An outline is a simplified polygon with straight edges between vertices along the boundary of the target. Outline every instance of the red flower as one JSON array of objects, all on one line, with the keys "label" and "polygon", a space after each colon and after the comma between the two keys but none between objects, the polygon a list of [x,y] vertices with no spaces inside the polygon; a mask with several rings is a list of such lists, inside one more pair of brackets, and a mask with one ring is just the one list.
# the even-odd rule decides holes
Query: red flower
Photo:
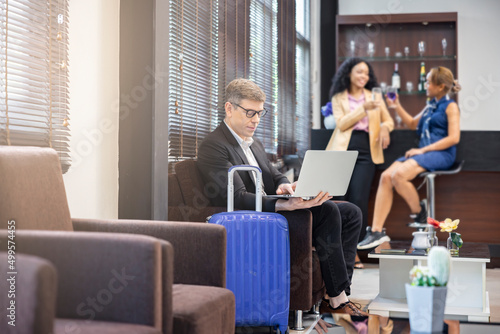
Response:
[{"label": "red flower", "polygon": [[427,223],[430,225],[431,225],[435,228],[440,228],[439,223],[440,225],[440,222],[432,218],[428,217],[427,219]]}]

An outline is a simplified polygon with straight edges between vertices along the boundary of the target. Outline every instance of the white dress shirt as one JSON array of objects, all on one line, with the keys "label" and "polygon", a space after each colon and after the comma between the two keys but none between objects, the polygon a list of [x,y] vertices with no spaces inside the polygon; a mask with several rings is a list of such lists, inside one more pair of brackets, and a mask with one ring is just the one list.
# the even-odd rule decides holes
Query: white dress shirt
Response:
[{"label": "white dress shirt", "polygon": [[[224,122],[239,144],[243,151],[247,159],[249,164],[253,166],[260,167],[253,153],[250,148],[254,141],[254,139],[250,137],[245,140],[244,140],[227,124],[225,120],[224,121]],[[256,184],[254,173],[251,173],[254,184]],[[262,189],[262,194],[265,195],[264,188],[263,184],[261,185]]]}]

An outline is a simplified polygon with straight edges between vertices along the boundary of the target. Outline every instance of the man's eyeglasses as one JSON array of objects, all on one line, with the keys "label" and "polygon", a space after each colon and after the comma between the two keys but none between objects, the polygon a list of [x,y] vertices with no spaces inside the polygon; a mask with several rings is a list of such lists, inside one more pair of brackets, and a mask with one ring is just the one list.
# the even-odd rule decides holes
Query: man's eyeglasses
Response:
[{"label": "man's eyeglasses", "polygon": [[234,105],[242,109],[246,112],[246,116],[249,118],[252,118],[257,114],[259,117],[260,118],[266,115],[268,111],[265,107],[263,110],[258,111],[244,108],[238,104],[234,103],[231,103]]}]

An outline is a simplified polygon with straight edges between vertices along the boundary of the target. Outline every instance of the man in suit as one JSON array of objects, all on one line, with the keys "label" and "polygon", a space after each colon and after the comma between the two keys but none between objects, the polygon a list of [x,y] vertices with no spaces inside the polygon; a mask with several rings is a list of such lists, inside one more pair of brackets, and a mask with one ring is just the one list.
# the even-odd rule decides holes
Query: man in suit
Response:
[{"label": "man in suit", "polygon": [[[205,191],[214,206],[225,206],[227,202],[227,170],[234,165],[255,165],[262,169],[263,189],[265,194],[293,194],[296,183],[290,184],[287,178],[276,169],[268,160],[262,143],[253,136],[261,119],[268,111],[264,108],[265,94],[254,82],[246,79],[235,79],[226,87],[225,120],[203,140],[198,152],[198,167],[206,184]],[[334,203],[328,193],[320,192],[314,199],[306,200],[301,198],[279,199],[263,197],[262,210],[268,212],[291,211],[301,209],[309,209],[313,216],[313,242],[320,260],[322,275],[330,299],[322,302],[322,311],[336,313],[347,313],[353,316],[367,316],[348,299],[355,258],[358,237],[360,232],[362,218],[360,209],[351,203]],[[234,174],[234,205],[235,209],[255,210],[255,196],[256,186],[251,172],[240,171]]]}]

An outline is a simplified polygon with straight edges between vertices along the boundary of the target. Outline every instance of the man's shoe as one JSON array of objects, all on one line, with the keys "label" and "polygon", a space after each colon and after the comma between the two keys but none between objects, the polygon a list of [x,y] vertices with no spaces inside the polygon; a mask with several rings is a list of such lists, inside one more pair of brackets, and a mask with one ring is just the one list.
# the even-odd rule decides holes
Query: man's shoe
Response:
[{"label": "man's shoe", "polygon": [[327,300],[323,299],[320,306],[320,313],[322,314],[326,313],[349,314],[353,320],[360,319],[365,319],[370,315],[365,312],[360,310],[360,308],[350,301],[341,304],[335,308],[332,307]]},{"label": "man's shoe", "polygon": [[367,232],[365,237],[359,244],[358,242],[357,248],[358,250],[362,250],[374,248],[380,245],[385,242],[389,242],[391,240],[389,236],[387,236],[384,229],[380,232],[372,232],[370,227],[367,227]]}]

